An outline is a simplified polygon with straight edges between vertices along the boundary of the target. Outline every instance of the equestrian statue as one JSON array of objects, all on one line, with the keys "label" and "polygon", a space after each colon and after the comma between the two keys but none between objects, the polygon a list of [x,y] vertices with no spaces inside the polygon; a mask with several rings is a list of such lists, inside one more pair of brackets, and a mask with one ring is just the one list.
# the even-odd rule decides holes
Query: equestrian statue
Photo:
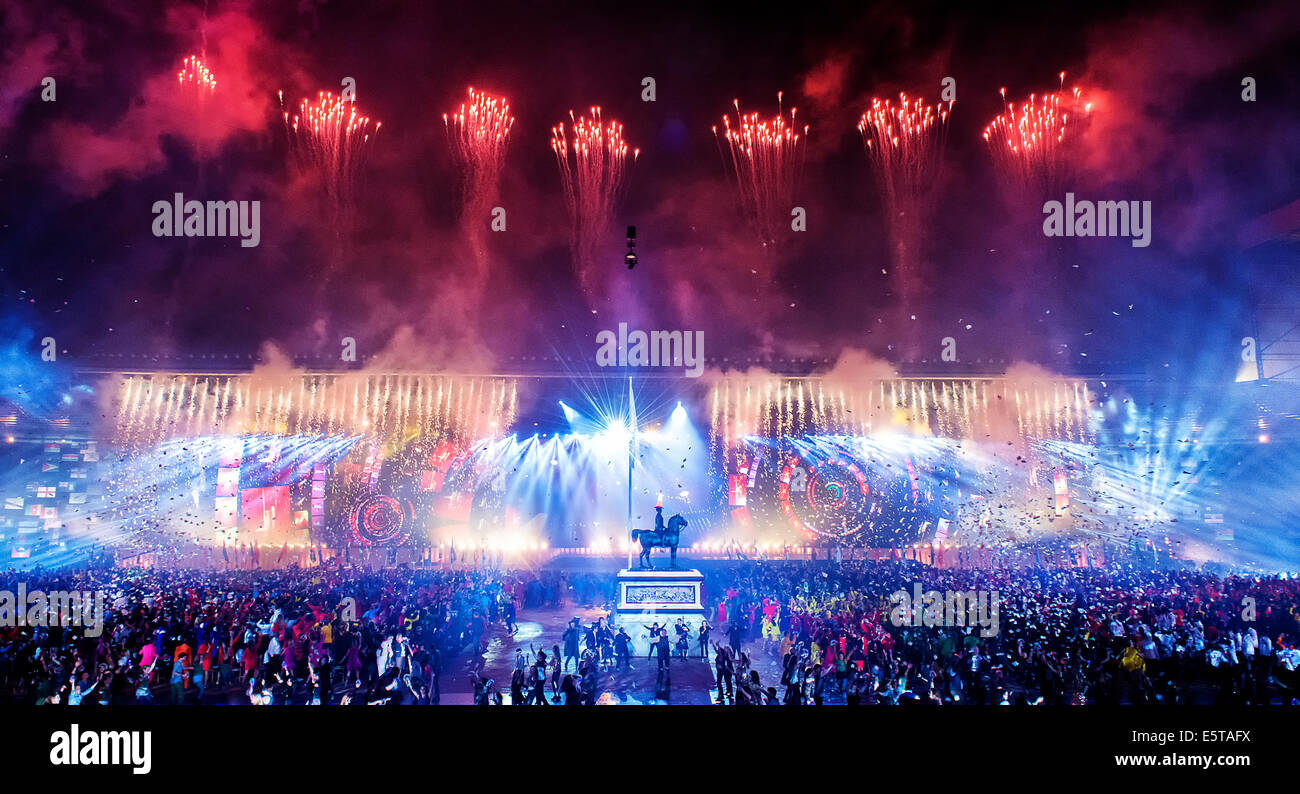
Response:
[{"label": "equestrian statue", "polygon": [[689,523],[679,514],[672,515],[665,525],[662,504],[656,507],[655,530],[635,530],[631,532],[632,542],[640,542],[641,550],[639,560],[641,570],[656,570],[650,561],[651,552],[655,547],[671,549],[670,570],[677,570],[676,557],[681,532]]}]

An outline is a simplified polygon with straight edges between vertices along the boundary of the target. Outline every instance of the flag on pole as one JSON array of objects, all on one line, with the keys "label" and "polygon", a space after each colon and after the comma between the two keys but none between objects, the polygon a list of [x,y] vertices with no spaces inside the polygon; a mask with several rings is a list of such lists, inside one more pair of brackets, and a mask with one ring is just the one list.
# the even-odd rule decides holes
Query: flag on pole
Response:
[{"label": "flag on pole", "polygon": [[635,551],[632,541],[632,510],[633,470],[635,466],[635,460],[637,428],[636,412],[632,378],[629,376],[629,409],[628,472],[628,493],[626,538],[628,550],[628,568],[630,569],[634,566]]}]

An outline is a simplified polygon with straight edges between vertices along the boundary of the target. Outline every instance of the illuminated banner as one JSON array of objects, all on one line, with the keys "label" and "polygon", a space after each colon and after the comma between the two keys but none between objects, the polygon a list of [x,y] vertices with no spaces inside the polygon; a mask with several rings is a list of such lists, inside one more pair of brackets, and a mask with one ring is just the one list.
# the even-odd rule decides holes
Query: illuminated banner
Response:
[{"label": "illuminated banner", "polygon": [[438,442],[434,452],[430,455],[429,465],[436,470],[446,471],[450,466],[457,453],[457,449],[455,444],[444,439]]},{"label": "illuminated banner", "polygon": [[441,491],[446,473],[442,471],[430,469],[431,470],[425,470],[421,473],[420,492],[436,492]]},{"label": "illuminated banner", "polygon": [[310,525],[313,530],[323,530],[325,523],[325,509],[326,483],[329,469],[324,465],[316,465],[313,469],[311,485],[310,508]]},{"label": "illuminated banner", "polygon": [[218,470],[216,489],[216,497],[225,497],[236,496],[238,492],[239,476],[239,472],[238,468],[222,468]]},{"label": "illuminated banner", "polygon": [[241,492],[241,528],[259,533],[286,532],[292,528],[292,517],[290,497],[290,490],[288,486],[272,486],[270,487],[246,489]]},{"label": "illuminated banner", "polygon": [[238,498],[234,496],[227,497],[216,497],[215,502],[215,519],[218,529],[222,531],[232,531],[236,529],[237,525]]},{"label": "illuminated banner", "polygon": [[746,474],[738,474],[730,475],[729,480],[729,504],[734,507],[739,507],[746,506],[747,502],[747,479]]}]

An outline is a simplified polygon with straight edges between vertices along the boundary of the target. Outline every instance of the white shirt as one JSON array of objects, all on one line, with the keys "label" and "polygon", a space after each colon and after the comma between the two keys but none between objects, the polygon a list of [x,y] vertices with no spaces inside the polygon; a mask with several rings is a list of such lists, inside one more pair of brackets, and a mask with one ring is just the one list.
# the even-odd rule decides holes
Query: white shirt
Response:
[{"label": "white shirt", "polygon": [[280,655],[282,650],[281,646],[277,637],[272,636],[268,644],[266,652],[264,653],[263,662],[268,664],[272,657]]}]

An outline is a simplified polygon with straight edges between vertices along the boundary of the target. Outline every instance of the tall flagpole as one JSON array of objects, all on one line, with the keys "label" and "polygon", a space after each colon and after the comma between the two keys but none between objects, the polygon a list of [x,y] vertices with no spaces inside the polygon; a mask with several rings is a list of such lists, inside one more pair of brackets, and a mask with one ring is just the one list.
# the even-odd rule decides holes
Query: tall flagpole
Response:
[{"label": "tall flagpole", "polygon": [[637,430],[636,412],[632,387],[632,379],[629,375],[629,428],[628,451],[628,486],[627,515],[628,561],[628,569],[632,569],[634,565],[634,552],[632,536],[633,527],[632,522],[632,484],[634,461],[634,446]]}]

